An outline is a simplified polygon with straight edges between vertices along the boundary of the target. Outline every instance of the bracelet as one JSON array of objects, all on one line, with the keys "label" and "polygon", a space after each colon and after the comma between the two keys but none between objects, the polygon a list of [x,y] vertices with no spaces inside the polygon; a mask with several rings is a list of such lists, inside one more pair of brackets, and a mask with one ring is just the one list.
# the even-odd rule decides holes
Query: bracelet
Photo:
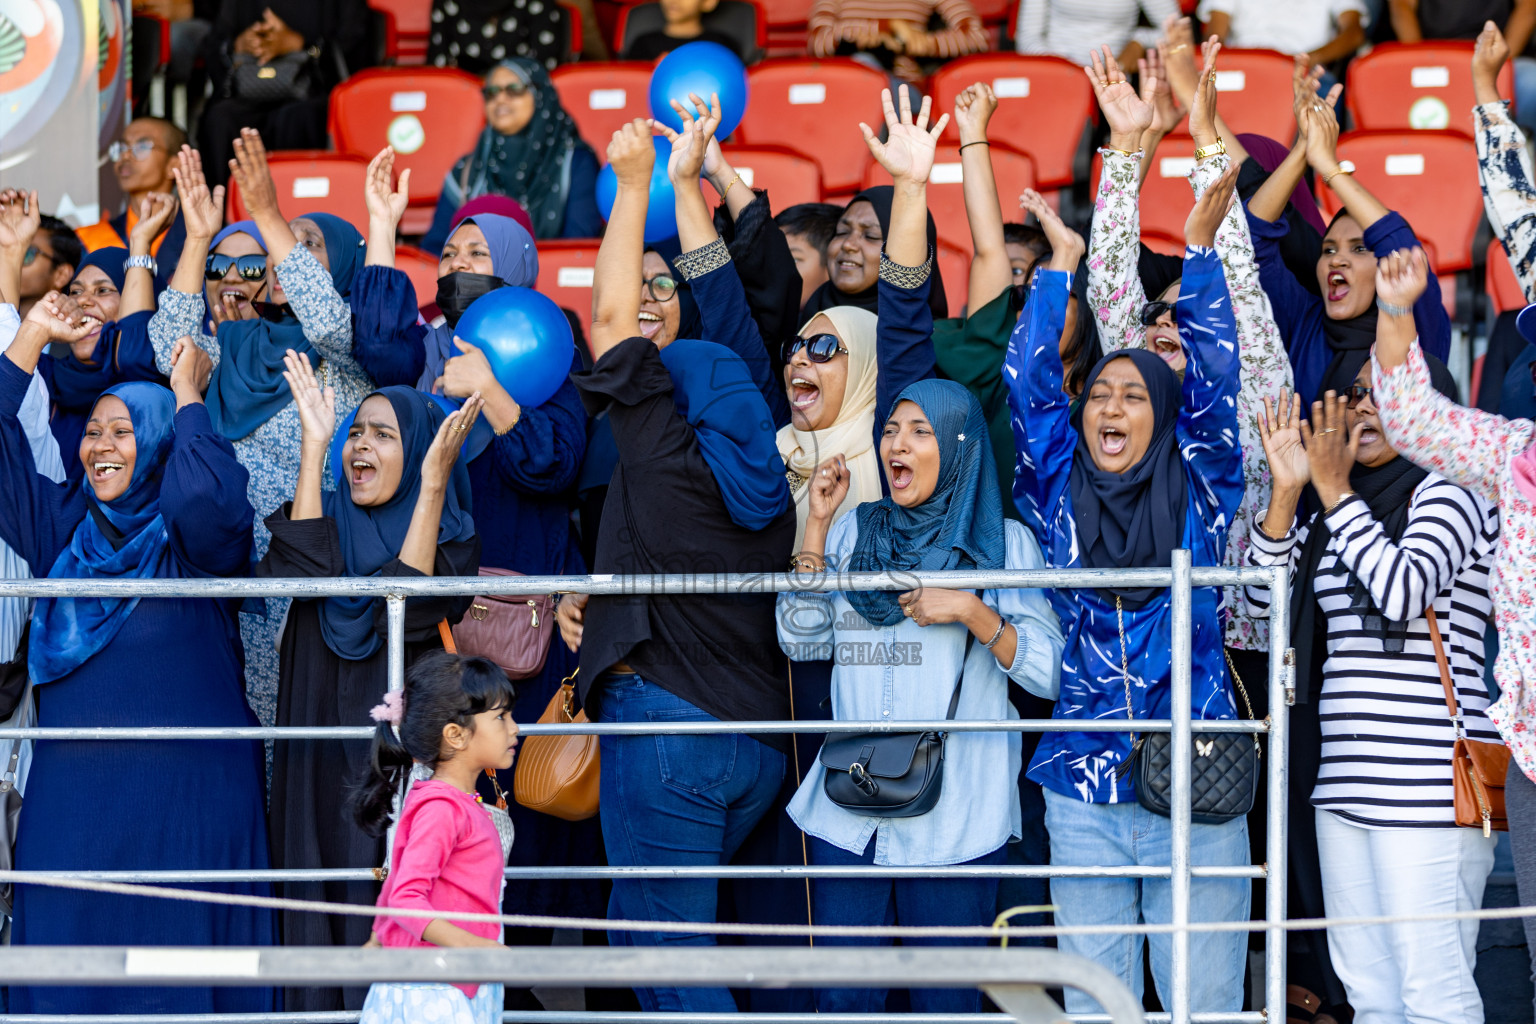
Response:
[{"label": "bracelet", "polygon": [[1376,305],[1379,310],[1391,316],[1406,317],[1413,315],[1413,306],[1402,306],[1389,303],[1379,297],[1376,300]]},{"label": "bracelet", "polygon": [[721,200],[724,201],[730,191],[738,181],[742,181],[741,175],[738,172],[729,183],[721,194]]},{"label": "bracelet", "polygon": [[1325,518],[1330,515],[1339,508],[1346,502],[1355,496],[1354,491],[1345,491],[1324,513]]},{"label": "bracelet", "polygon": [[1199,148],[1195,151],[1195,156],[1197,160],[1201,160],[1218,155],[1225,154],[1227,150],[1224,140],[1218,139],[1215,143]]},{"label": "bracelet", "polygon": [[1006,619],[1000,615],[997,629],[990,640],[982,645],[988,650],[992,650],[1001,638],[1006,627],[1007,623]]},{"label": "bracelet", "polygon": [[802,554],[791,555],[789,566],[789,572],[799,572],[804,571],[825,573],[827,569],[824,558],[820,565],[803,559]]},{"label": "bracelet", "polygon": [[958,148],[958,151],[963,152],[964,149],[970,146],[981,145],[989,145],[988,140],[980,140],[961,144]]},{"label": "bracelet", "polygon": [[1353,174],[1353,165],[1342,162],[1328,173],[1321,176],[1321,179],[1324,185],[1331,187],[1331,182],[1333,178],[1341,174]]},{"label": "bracelet", "polygon": [[1101,152],[1115,154],[1127,157],[1138,157],[1141,151],[1128,151],[1109,146],[1101,147]]}]

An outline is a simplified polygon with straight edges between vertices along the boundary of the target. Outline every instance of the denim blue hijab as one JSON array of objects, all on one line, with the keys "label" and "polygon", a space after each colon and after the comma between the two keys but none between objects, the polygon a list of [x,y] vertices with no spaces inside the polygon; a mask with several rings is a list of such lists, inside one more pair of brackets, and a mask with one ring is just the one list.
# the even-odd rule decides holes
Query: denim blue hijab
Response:
[{"label": "denim blue hijab", "polygon": [[[908,386],[892,402],[888,418],[903,400],[917,404],[933,427],[940,450],[939,478],[932,495],[916,508],[901,507],[889,496],[857,506],[858,536],[848,569],[856,572],[923,571],[958,569],[1001,569],[1006,561],[1006,539],[1000,494],[990,460],[990,441],[985,417],[978,402],[965,387],[951,380],[927,379]],[[845,595],[854,609],[876,626],[892,626],[904,617],[895,591],[847,591]]]},{"label": "denim blue hijab", "polygon": [[[217,331],[221,357],[210,384],[206,404],[215,428],[232,440],[248,436],[293,401],[283,374],[283,356],[288,349],[309,356],[312,363],[319,361],[298,319],[285,309],[275,322],[264,317],[223,323]],[[325,240],[332,284],[343,299],[347,298],[358,270],[363,266],[364,241],[360,233],[346,221],[325,212],[302,215],[316,224]],[[277,268],[269,266],[268,275],[274,275]]]},{"label": "denim blue hijab", "polygon": [[[446,414],[430,396],[407,386],[391,386],[372,393],[388,399],[399,425],[403,459],[402,476],[395,494],[381,506],[364,508],[354,504],[347,483],[322,495],[324,514],[335,520],[348,577],[374,577],[400,554],[422,486],[421,464]],[[338,656],[347,660],[366,660],[384,646],[374,627],[375,597],[329,597],[320,601],[320,626],[326,645]],[[438,544],[470,540],[475,534],[466,459],[461,455],[450,475],[439,526]]]},{"label": "denim blue hijab", "polygon": [[[513,218],[491,214],[476,214],[460,223],[474,223],[484,235],[490,252],[493,273],[507,286],[536,287],[539,268],[537,252],[533,236]],[[431,391],[436,379],[442,375],[446,361],[460,353],[453,345],[455,326],[446,323],[429,328],[424,343],[426,358],[424,369],[417,386],[420,390]]]},{"label": "denim blue hijab", "polygon": [[660,350],[660,357],[673,380],[675,409],[693,428],[704,458],[710,466],[732,521],[753,532],[765,528],[789,508],[790,494],[768,407],[742,359],[725,346],[701,340],[679,339]]},{"label": "denim blue hijab", "polygon": [[[87,486],[85,495],[90,510],[52,566],[48,578],[112,578],[133,579],[178,578],[184,575],[171,553],[168,534],[160,509],[161,482],[172,445],[176,403],[171,391],[155,383],[135,382],[114,386],[102,394],[119,397],[128,408],[138,452],[127,491],[109,503],[99,503]],[[35,683],[46,684],[69,674],[109,644],[137,605],[138,597],[128,598],[43,598],[37,602],[29,652],[29,668]],[[114,537],[100,525],[104,519]]]}]

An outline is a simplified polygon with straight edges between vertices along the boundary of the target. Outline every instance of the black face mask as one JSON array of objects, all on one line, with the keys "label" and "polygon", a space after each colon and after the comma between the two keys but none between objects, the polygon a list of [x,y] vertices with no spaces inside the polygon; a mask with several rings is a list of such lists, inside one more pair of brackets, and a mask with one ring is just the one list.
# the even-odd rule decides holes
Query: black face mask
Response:
[{"label": "black face mask", "polygon": [[505,286],[505,282],[497,276],[465,272],[455,272],[439,278],[437,288],[436,303],[450,327],[454,327],[473,301],[490,292]]}]

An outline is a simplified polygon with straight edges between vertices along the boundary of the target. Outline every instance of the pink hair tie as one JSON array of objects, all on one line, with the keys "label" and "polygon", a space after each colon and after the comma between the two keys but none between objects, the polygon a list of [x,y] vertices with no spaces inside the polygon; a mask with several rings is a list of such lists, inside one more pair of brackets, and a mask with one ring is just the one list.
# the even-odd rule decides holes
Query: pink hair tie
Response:
[{"label": "pink hair tie", "polygon": [[387,723],[397,726],[401,724],[403,716],[403,691],[389,691],[384,696],[382,704],[376,705],[370,710],[370,715],[373,721]]}]

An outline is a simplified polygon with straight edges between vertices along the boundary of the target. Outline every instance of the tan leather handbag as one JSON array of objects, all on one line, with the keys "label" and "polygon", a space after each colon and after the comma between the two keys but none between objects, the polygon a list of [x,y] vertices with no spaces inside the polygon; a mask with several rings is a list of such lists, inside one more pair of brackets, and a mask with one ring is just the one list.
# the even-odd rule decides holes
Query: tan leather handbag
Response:
[{"label": "tan leather handbag", "polygon": [[1447,660],[1433,607],[1425,612],[1455,736],[1452,757],[1455,825],[1482,829],[1484,837],[1490,836],[1493,830],[1508,831],[1504,791],[1510,756],[1509,748],[1502,743],[1472,740],[1465,736]]},{"label": "tan leather handbag", "polygon": [[[466,655],[486,657],[501,667],[514,680],[531,678],[542,671],[555,630],[553,597],[546,594],[533,596],[476,596],[461,622],[452,628],[459,652]],[[524,575],[511,570],[481,567],[480,577],[503,577]]]},{"label": "tan leather handbag", "polygon": [[[599,743],[596,735],[542,735],[525,738],[518,756],[514,780],[514,797],[522,806],[570,821],[586,820],[597,814],[599,805]],[[588,720],[585,710],[572,712],[575,696],[574,673],[565,679],[539,719],[540,724],[585,724]]]}]

